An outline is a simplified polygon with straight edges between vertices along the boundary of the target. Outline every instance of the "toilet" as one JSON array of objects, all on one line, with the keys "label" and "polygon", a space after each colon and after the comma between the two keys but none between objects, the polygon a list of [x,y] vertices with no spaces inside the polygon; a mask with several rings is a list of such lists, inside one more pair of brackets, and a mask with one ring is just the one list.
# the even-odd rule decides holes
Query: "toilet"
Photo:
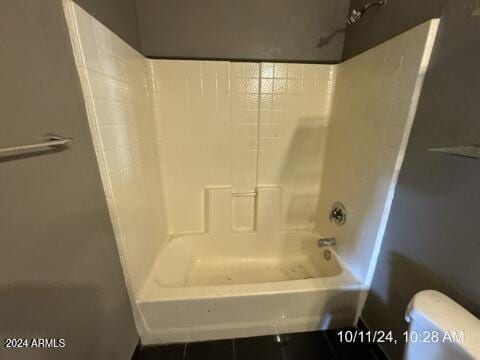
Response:
[{"label": "toilet", "polygon": [[480,320],[457,303],[442,293],[432,290],[427,290],[417,293],[411,300],[406,311],[405,318],[409,325],[408,331],[404,335],[406,346],[403,359],[408,360],[449,360],[480,359]]}]

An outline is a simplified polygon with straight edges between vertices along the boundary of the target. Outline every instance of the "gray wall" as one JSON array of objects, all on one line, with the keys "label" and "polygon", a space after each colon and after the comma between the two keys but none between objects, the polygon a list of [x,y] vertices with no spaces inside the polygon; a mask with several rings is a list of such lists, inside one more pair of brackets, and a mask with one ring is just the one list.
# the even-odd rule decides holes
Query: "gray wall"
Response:
[{"label": "gray wall", "polygon": [[137,0],[138,14],[142,47],[143,52],[146,56],[163,58],[230,59],[311,62],[336,62],[341,60],[345,23],[349,0],[240,0]]},{"label": "gray wall", "polygon": [[[480,17],[446,16],[441,24],[431,63],[426,78],[394,200],[371,291],[362,316],[371,329],[394,329],[398,335],[408,327],[402,316],[410,299],[418,290],[435,289],[443,292],[464,306],[476,315],[480,317],[480,224],[479,217],[480,195],[480,160],[426,152],[427,148],[480,143]],[[403,345],[384,345],[392,359],[400,359]]]},{"label": "gray wall", "polygon": [[[344,46],[343,54],[343,58],[347,59],[381,43],[427,20],[441,15],[442,6],[443,0],[388,0],[387,4],[380,10],[376,9],[370,9],[359,22],[351,26],[347,29]],[[360,9],[366,4],[365,0],[351,0],[350,9]]]},{"label": "gray wall", "polygon": [[[72,148],[60,152],[50,151],[28,156],[0,157],[0,336],[2,340],[0,359],[129,359],[138,340],[126,291],[90,134],[82,94],[60,1],[17,0],[2,2],[0,9],[0,82],[1,116],[0,147],[32,142],[48,131],[74,137]],[[39,337],[66,338],[66,348],[62,350],[9,350],[2,347],[6,337],[26,338]]]},{"label": "gray wall", "polygon": [[73,0],[79,5],[121,38],[140,52],[140,43],[138,31],[138,25],[136,7],[136,0]]},{"label": "gray wall", "polygon": [[[359,22],[347,28],[345,35],[343,54],[343,60],[348,59],[379,44],[388,40],[432,18],[440,17],[444,14],[462,14],[471,13],[473,8],[474,0],[387,0],[387,4],[380,9],[376,8],[369,10],[362,18]],[[350,10],[362,8],[365,4],[365,0],[351,0],[350,5]]]}]

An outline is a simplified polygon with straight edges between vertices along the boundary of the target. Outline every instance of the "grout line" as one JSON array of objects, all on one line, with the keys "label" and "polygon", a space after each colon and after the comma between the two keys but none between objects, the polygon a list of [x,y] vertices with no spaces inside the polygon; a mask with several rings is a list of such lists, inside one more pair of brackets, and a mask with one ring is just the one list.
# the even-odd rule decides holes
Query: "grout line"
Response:
[{"label": "grout line", "polygon": [[236,353],[235,344],[235,340],[236,339],[232,338],[232,342],[233,356],[233,360],[236,360]]},{"label": "grout line", "polygon": [[326,331],[322,331],[322,334],[327,342],[328,345],[336,360],[339,360],[335,351],[334,347],[330,342],[326,334]]},{"label": "grout line", "polygon": [[369,346],[369,352],[375,360],[379,360],[379,359],[376,354],[374,350]]},{"label": "grout line", "polygon": [[258,71],[259,69],[258,75],[257,110],[257,134],[256,139],[257,137],[256,152],[256,161],[255,188],[255,192],[257,192],[257,188],[259,184],[259,170],[260,166],[259,162],[260,158],[260,131],[261,117],[260,119],[261,111],[261,97],[262,75],[262,62],[259,62]]},{"label": "grout line", "polygon": [[282,356],[284,360],[287,360],[286,352],[285,351],[284,344],[282,343],[280,343],[281,350],[282,352]]},{"label": "grout line", "polygon": [[184,349],[183,353],[182,360],[185,360],[186,359],[186,355],[187,347],[188,343],[185,343],[184,345]]}]

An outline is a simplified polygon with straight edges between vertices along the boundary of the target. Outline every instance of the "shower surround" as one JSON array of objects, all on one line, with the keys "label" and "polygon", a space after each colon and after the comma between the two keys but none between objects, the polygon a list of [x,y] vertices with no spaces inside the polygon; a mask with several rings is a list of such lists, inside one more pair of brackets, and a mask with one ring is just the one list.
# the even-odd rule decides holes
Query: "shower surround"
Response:
[{"label": "shower surround", "polygon": [[211,187],[230,187],[233,198],[233,231],[254,231],[254,208],[257,186],[278,186],[282,202],[282,229],[303,229],[311,227],[314,221],[326,142],[326,132],[335,76],[335,67],[316,65],[195,61],[148,60],[155,113],[159,159],[162,165],[170,229],[173,234],[204,232],[204,190]]},{"label": "shower surround", "polygon": [[[143,344],[214,339],[319,329],[353,324],[357,318],[370,284],[421,88],[439,21],[432,20],[341,64],[335,65],[159,60],[146,59],[70,0],[63,1],[103,183],[136,322]],[[348,221],[339,228],[328,221],[329,207],[338,199],[347,206]],[[318,248],[316,242],[319,236],[333,236],[338,240],[336,248]]]}]

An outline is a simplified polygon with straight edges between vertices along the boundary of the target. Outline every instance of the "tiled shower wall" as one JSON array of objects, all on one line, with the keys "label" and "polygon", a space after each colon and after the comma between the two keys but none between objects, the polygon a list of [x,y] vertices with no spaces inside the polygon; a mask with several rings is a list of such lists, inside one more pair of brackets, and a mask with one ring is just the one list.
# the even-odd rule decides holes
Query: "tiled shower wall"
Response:
[{"label": "tiled shower wall", "polygon": [[294,229],[311,227],[314,219],[325,151],[326,136],[335,78],[335,66],[319,65],[194,61],[150,60],[155,109],[158,146],[160,150],[167,198],[170,226],[173,233],[200,232],[204,230],[204,188],[224,186],[232,187],[233,197],[234,231],[252,231],[254,226],[256,186],[281,186],[282,228]]},{"label": "tiled shower wall", "polygon": [[157,145],[155,140],[152,107],[147,86],[147,70],[145,58],[124,42],[72,1],[66,0],[64,6],[87,109],[89,122],[106,197],[117,243],[119,247],[124,271],[128,273],[127,280],[134,293],[140,289],[144,282],[161,245],[168,233],[165,204],[163,197]]},{"label": "tiled shower wall", "polygon": [[[368,284],[371,279],[389,212],[399,171],[401,167],[425,74],[429,62],[439,20],[431,20],[339,65],[336,91],[332,110],[322,187],[318,207],[317,229],[325,235],[335,235],[337,239],[337,251],[356,276]],[[347,223],[340,227],[330,223],[327,216],[334,201],[342,201],[347,209]]]},{"label": "tiled shower wall", "polygon": [[[200,232],[204,230],[204,189],[208,187],[231,186],[233,192],[237,193],[235,205],[236,223],[239,228],[250,229],[253,225],[253,197],[248,195],[255,191],[256,181],[259,76],[259,63],[234,63],[218,61],[173,61],[149,60],[154,98],[156,134],[162,163],[162,171],[165,175],[165,185],[171,230],[175,233]],[[232,211],[232,209],[223,209],[219,211]]]},{"label": "tiled shower wall", "polygon": [[280,200],[281,206],[281,215],[280,226],[285,229],[308,229],[313,227],[323,171],[328,126],[336,77],[336,65],[313,65],[301,64],[261,63],[261,84],[259,128],[258,181],[259,186],[270,185],[279,186],[281,190]]}]

